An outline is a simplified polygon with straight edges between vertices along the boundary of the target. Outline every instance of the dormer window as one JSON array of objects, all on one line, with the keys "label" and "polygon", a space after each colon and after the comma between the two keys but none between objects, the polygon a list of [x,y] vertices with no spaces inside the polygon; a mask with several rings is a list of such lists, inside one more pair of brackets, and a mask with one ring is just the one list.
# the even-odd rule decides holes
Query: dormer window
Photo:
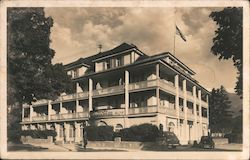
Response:
[{"label": "dormer window", "polygon": [[122,66],[123,65],[122,62],[122,57],[117,57],[116,62],[116,67]]},{"label": "dormer window", "polygon": [[106,62],[106,69],[110,69],[111,67],[111,62],[112,61],[108,60]]},{"label": "dormer window", "polygon": [[73,71],[73,77],[78,77],[79,73],[79,71],[80,70],[76,69],[74,70]]}]

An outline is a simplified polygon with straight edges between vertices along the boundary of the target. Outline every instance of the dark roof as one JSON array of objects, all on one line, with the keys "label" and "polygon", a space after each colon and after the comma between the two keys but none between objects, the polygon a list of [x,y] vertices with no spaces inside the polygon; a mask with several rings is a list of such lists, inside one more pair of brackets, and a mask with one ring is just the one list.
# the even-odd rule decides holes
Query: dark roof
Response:
[{"label": "dark roof", "polygon": [[114,53],[118,53],[124,51],[134,48],[138,49],[137,48],[134,44],[128,44],[124,42],[125,43],[123,43],[116,47],[110,50],[102,52],[99,52],[98,54],[84,58],[81,58],[71,63],[64,65],[65,68],[70,68],[74,66],[79,64],[83,64],[92,65],[92,61],[99,58],[114,54]]}]

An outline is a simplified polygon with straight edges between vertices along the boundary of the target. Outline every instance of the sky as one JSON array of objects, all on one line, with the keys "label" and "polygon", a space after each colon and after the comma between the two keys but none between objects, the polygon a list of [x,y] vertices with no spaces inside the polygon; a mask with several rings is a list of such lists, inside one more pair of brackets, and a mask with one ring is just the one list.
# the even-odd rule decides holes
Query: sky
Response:
[{"label": "sky", "polygon": [[[173,54],[190,68],[196,72],[195,79],[210,92],[212,88],[219,88],[222,84],[228,92],[234,92],[235,82],[236,82],[237,70],[234,68],[232,60],[218,60],[218,57],[212,54],[210,50],[213,44],[212,40],[215,35],[215,31],[218,26],[208,15],[213,11],[218,11],[223,9],[221,8],[175,8],[177,9],[164,7],[150,8],[92,8],[45,8],[46,16],[51,16],[55,22],[51,30],[51,48],[55,50],[55,56],[52,63],[61,63],[66,64],[74,61],[80,58],[96,54],[99,52],[98,45],[102,43],[102,51],[108,50],[113,48],[124,42],[136,45],[140,50],[149,55],[153,55],[165,52],[169,52]],[[188,41],[184,42],[175,32],[175,23],[181,31]],[[174,44],[174,36],[175,38],[175,45]],[[175,53],[173,52],[175,46]]]}]

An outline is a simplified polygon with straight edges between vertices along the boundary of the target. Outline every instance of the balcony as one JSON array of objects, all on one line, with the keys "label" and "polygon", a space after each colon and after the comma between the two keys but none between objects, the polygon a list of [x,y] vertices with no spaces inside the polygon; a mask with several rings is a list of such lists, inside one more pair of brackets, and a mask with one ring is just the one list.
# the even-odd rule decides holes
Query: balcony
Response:
[{"label": "balcony", "polygon": [[48,100],[42,99],[43,100],[39,100],[37,101],[32,103],[32,105],[36,106],[37,105],[47,105],[48,104]]},{"label": "balcony", "polygon": [[184,107],[182,112],[182,108],[180,106],[179,111],[179,117],[182,119],[184,119],[185,116],[184,111]]},{"label": "balcony", "polygon": [[156,113],[157,111],[157,106],[147,106],[149,107],[144,107],[130,108],[128,110],[128,114],[132,115],[141,114]]},{"label": "balcony", "polygon": [[22,122],[29,122],[30,121],[30,117],[24,117],[22,120]]},{"label": "balcony", "polygon": [[160,79],[159,82],[159,86],[164,90],[166,90],[171,93],[174,94],[176,93],[176,89],[173,83],[162,79]]},{"label": "balcony", "polygon": [[124,92],[124,86],[122,85],[118,85],[120,86],[116,86],[105,88],[95,90],[94,89],[92,93],[93,97],[96,97],[106,95],[110,95],[119,94]]},{"label": "balcony", "polygon": [[195,116],[192,111],[193,110],[188,109],[187,112],[187,119],[192,120],[194,120],[194,116]]},{"label": "balcony", "polygon": [[77,93],[78,98],[81,99],[88,98],[89,92],[79,92],[81,93]]},{"label": "balcony", "polygon": [[130,83],[128,89],[129,87],[129,90],[133,91],[135,90],[146,89],[154,87],[158,86],[157,85],[157,79],[153,79],[155,80],[149,80],[140,82]]},{"label": "balcony", "polygon": [[201,101],[201,105],[205,107],[208,107],[208,103],[202,100]]},{"label": "balcony", "polygon": [[186,92],[187,94],[187,99],[191,101],[195,100],[194,99],[192,92],[188,91]]},{"label": "balcony", "polygon": [[60,120],[75,119],[84,118],[88,118],[89,116],[88,112],[78,112],[76,113],[71,113],[59,114],[51,115],[51,120]]},{"label": "balcony", "polygon": [[110,109],[106,110],[101,110],[93,111],[91,114],[91,116],[94,116],[95,118],[99,118],[111,116],[111,117],[114,116],[121,116],[125,115],[125,109]]},{"label": "balcony", "polygon": [[176,117],[177,114],[175,109],[171,108],[167,108],[163,106],[160,106],[158,112],[160,113],[167,114],[167,115]]},{"label": "balcony", "polygon": [[208,118],[206,117],[202,117],[202,122],[207,123],[208,123]]},{"label": "balcony", "polygon": [[32,121],[47,121],[48,120],[48,116],[46,115],[42,116],[38,116],[32,117]]}]

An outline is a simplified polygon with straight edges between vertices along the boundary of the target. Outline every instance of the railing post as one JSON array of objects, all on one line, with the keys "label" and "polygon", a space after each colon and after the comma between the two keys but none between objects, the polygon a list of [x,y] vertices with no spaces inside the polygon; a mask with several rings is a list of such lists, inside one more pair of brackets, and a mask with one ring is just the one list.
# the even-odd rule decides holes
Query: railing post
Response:
[{"label": "railing post", "polygon": [[24,121],[24,104],[22,104],[22,121]]}]

